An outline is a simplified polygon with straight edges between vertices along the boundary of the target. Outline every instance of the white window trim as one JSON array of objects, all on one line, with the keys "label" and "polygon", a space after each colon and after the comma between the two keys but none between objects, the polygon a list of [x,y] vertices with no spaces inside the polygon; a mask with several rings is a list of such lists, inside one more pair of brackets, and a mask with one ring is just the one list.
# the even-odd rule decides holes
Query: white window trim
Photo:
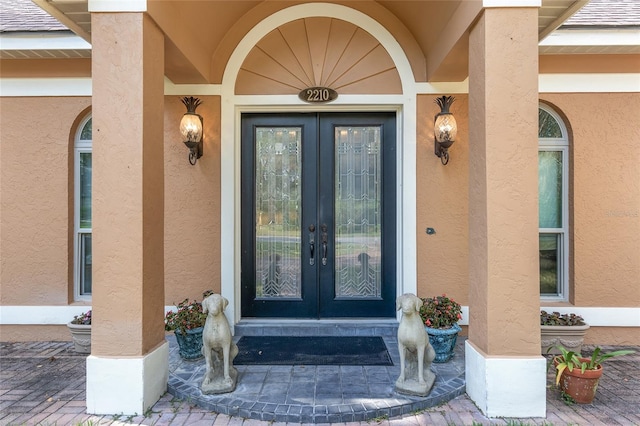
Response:
[{"label": "white window trim", "polygon": [[80,246],[81,234],[92,234],[92,228],[86,228],[80,229],[80,154],[85,153],[92,153],[92,140],[86,140],[80,139],[81,133],[85,126],[92,116],[90,113],[81,122],[77,129],[74,141],[74,235],[73,275],[74,285],[74,300],[79,301],[91,301],[91,295],[84,295],[80,293],[81,262],[80,255]]},{"label": "white window trim", "polygon": [[539,234],[546,233],[561,235],[560,248],[560,282],[558,295],[540,295],[540,299],[545,302],[568,301],[569,297],[569,140],[566,126],[562,118],[552,109],[544,104],[539,104],[539,108],[550,114],[557,121],[562,133],[562,138],[539,138],[539,151],[553,151],[562,153],[562,228],[539,228]]}]

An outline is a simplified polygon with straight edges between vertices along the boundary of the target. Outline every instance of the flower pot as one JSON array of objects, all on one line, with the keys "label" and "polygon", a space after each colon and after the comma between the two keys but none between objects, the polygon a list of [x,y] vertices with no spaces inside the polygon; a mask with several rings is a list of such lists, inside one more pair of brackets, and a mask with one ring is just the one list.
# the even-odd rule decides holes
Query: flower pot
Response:
[{"label": "flower pot", "polygon": [[425,327],[429,337],[430,344],[434,349],[436,356],[433,362],[442,363],[450,360],[453,356],[458,334],[462,329],[455,323],[450,329],[436,329],[428,327]]},{"label": "flower pot", "polygon": [[69,330],[71,334],[74,345],[74,350],[79,353],[84,353],[88,354],[91,353],[91,325],[75,324],[74,325],[70,321],[67,325]]},{"label": "flower pot", "polygon": [[204,327],[199,327],[191,330],[187,330],[184,335],[180,330],[176,329],[174,333],[179,347],[179,353],[182,358],[186,360],[197,360],[203,357],[202,350],[203,342],[202,338]]},{"label": "flower pot", "polygon": [[580,353],[582,348],[585,334],[590,327],[588,324],[580,326],[551,326],[541,325],[541,354],[544,355],[551,354],[555,355],[560,354],[556,346],[561,345],[567,349],[576,353]]},{"label": "flower pot", "polygon": [[[562,374],[559,384],[562,392],[570,396],[576,403],[589,404],[593,401],[598,386],[599,380],[602,375],[602,367],[600,364],[596,370],[585,370],[583,373],[580,368],[575,368],[571,371],[565,369]],[[581,361],[586,361],[588,359],[580,358]]]}]

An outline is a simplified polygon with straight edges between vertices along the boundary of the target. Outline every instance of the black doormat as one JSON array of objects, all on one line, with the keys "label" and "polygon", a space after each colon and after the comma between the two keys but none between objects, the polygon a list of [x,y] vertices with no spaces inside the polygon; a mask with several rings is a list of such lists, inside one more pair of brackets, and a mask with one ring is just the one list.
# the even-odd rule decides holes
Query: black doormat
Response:
[{"label": "black doormat", "polygon": [[389,366],[393,364],[382,337],[348,336],[344,337],[332,336],[243,336],[237,343],[239,351],[233,363],[237,365],[372,365]]}]

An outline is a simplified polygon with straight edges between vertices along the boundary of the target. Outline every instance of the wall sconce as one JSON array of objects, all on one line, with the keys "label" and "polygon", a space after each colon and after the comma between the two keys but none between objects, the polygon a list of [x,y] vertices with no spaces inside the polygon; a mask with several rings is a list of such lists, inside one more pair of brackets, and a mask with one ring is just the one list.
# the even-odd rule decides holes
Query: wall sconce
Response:
[{"label": "wall sconce", "polygon": [[440,158],[443,165],[447,164],[449,160],[448,148],[454,143],[457,133],[457,124],[453,114],[449,111],[450,105],[454,102],[455,98],[451,96],[444,96],[436,98],[435,102],[440,106],[441,110],[435,117],[434,132],[435,139],[434,146],[435,155]]},{"label": "wall sconce", "polygon": [[192,96],[182,98],[182,103],[186,106],[187,111],[182,118],[180,124],[180,131],[184,139],[184,143],[189,149],[189,161],[191,165],[195,165],[197,161],[203,154],[203,119],[200,115],[196,113],[196,108],[201,104],[201,100]]}]

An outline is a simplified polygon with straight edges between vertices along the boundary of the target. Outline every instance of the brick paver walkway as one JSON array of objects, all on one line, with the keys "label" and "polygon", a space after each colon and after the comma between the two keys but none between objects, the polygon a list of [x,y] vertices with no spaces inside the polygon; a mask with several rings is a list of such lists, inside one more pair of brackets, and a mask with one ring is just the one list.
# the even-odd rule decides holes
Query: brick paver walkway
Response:
[{"label": "brick paver walkway", "polygon": [[[279,426],[285,424],[249,420],[210,412],[166,394],[146,413],[138,416],[94,416],[85,413],[85,356],[76,354],[68,342],[31,342],[19,343],[1,342],[0,347],[0,425],[72,425],[77,426],[142,424],[147,425],[178,425]],[[383,419],[352,423],[347,425],[475,425],[503,424],[514,425],[640,425],[640,347],[630,347],[638,352],[632,355],[608,360],[594,402],[588,405],[568,405],[563,402],[558,391],[551,386],[551,375],[547,395],[547,419],[487,419],[466,395],[460,396],[440,406],[399,418]],[[604,347],[606,351],[622,348]],[[587,346],[583,352],[588,353],[591,348]]]}]

